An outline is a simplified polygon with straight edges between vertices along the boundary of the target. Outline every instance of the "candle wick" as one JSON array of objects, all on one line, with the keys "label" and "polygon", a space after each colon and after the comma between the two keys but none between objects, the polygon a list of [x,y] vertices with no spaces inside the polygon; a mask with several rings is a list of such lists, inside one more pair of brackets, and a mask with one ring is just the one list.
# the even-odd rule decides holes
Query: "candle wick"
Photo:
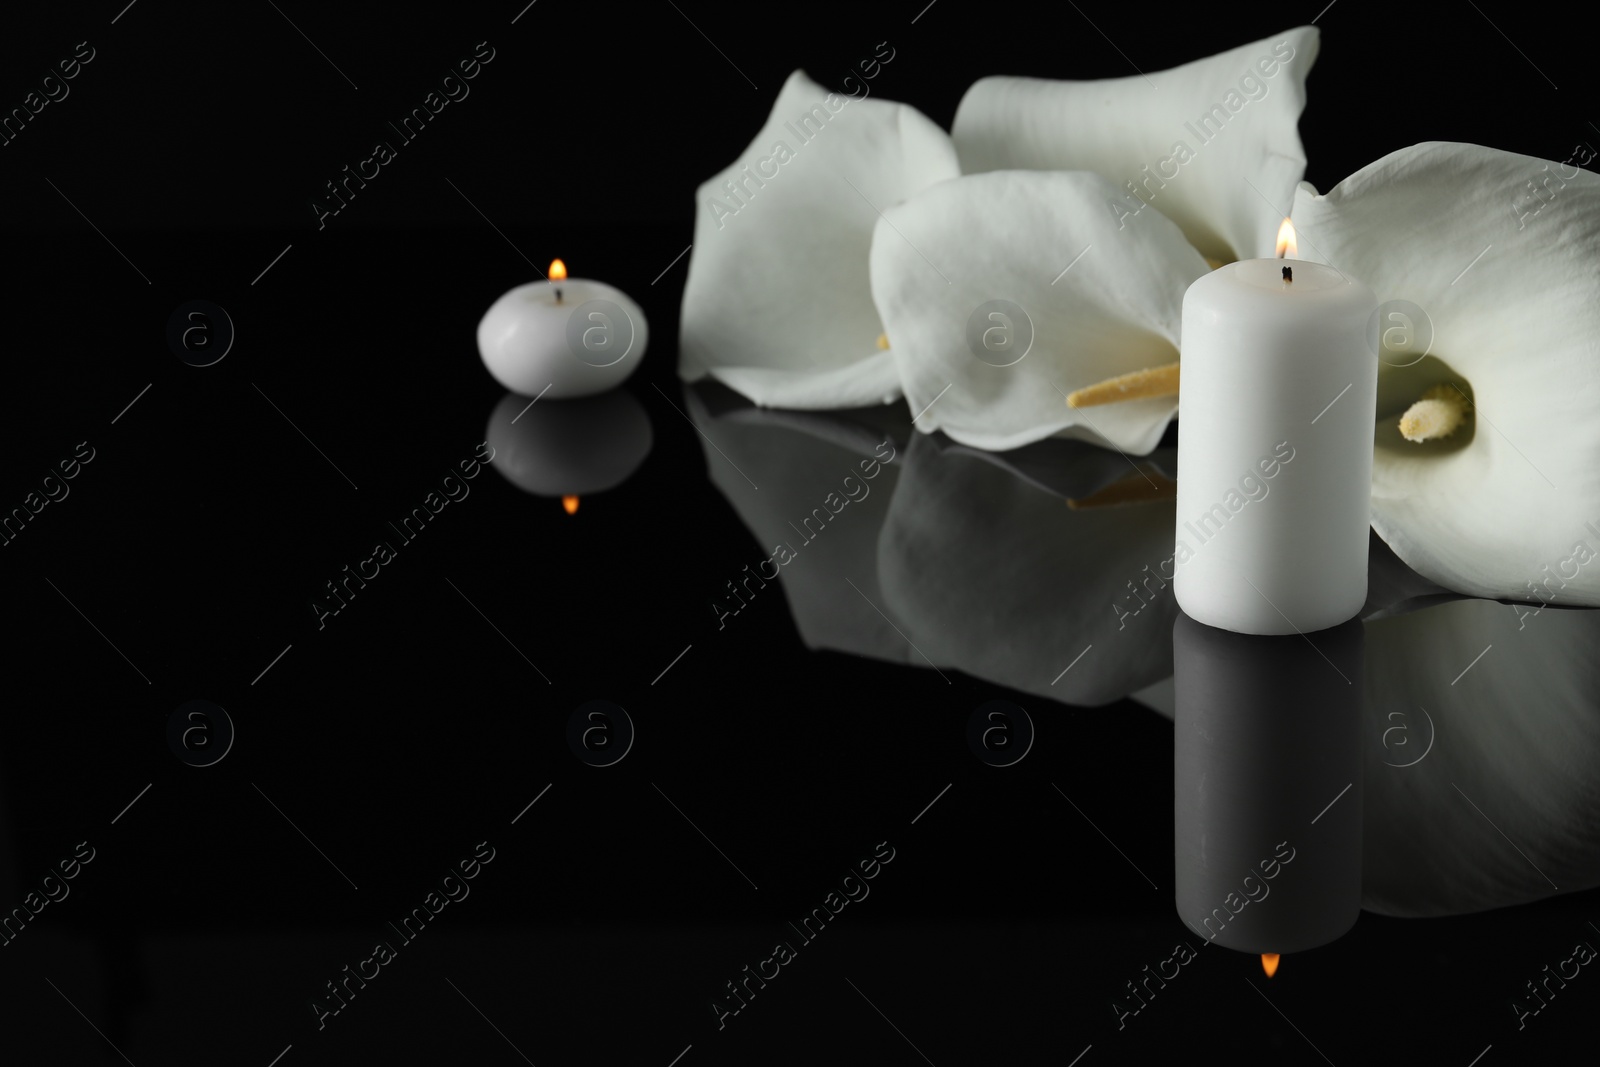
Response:
[{"label": "candle wick", "polygon": [[1282,280],[1287,284],[1293,282],[1292,268],[1286,265],[1282,269]]},{"label": "candle wick", "polygon": [[562,302],[562,293],[560,288],[555,288],[554,292],[555,294],[555,302],[559,304]]}]

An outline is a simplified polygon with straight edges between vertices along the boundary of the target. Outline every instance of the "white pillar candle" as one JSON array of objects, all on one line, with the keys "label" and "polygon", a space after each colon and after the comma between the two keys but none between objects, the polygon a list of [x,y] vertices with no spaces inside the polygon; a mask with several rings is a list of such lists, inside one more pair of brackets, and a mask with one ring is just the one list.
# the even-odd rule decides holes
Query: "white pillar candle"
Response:
[{"label": "white pillar candle", "polygon": [[485,366],[504,387],[525,396],[553,399],[592,395],[616,387],[634,371],[643,355],[648,335],[646,319],[640,307],[623,292],[601,281],[567,277],[565,266],[559,259],[552,263],[548,279],[519,286],[502,295],[485,314],[477,329],[478,346]]},{"label": "white pillar candle", "polygon": [[1175,597],[1185,612],[1202,623],[1242,633],[1266,635],[1313,631],[1337,625],[1355,615],[1366,598],[1367,556],[1378,358],[1365,337],[1377,304],[1369,288],[1329,266],[1289,259],[1257,259],[1225,265],[1194,281],[1184,296],[1182,312]]}]

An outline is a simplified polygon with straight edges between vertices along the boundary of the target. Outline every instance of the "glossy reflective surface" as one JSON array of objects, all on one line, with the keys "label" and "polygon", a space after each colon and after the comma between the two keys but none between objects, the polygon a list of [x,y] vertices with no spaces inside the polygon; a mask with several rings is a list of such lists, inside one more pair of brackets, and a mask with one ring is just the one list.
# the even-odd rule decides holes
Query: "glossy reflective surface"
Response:
[{"label": "glossy reflective surface", "polygon": [[[1583,945],[1597,942],[1597,613],[1465,601],[1415,577],[1375,542],[1367,607],[1345,630],[1264,640],[1207,630],[1179,616],[1162,568],[1172,545],[1172,449],[1138,460],[1064,441],[988,455],[913,431],[904,406],[833,414],[760,411],[718,387],[682,388],[660,352],[622,392],[556,407],[506,397],[476,360],[469,326],[506,271],[486,271],[446,294],[458,314],[385,325],[373,342],[425,371],[391,376],[302,339],[337,335],[343,311],[308,306],[296,330],[273,336],[245,295],[220,294],[240,334],[227,358],[205,369],[160,356],[71,384],[58,363],[19,364],[9,440],[15,503],[54,494],[5,545],[12,628],[6,735],[0,743],[0,892],[11,921],[0,957],[9,1048],[81,1062],[341,1062],[359,1056],[568,1061],[820,1062],[852,1041],[872,1057],[1027,1062],[1266,1052],[1289,1061],[1384,1062],[1561,1047],[1586,1024]],[[378,241],[358,251],[377,292],[408,269]],[[308,260],[294,287],[330,285],[346,262]],[[114,351],[117,316],[91,326]],[[646,309],[670,325],[671,297]]]},{"label": "glossy reflective surface", "polygon": [[[0,584],[6,618],[0,727],[0,1064],[766,1064],[1537,1063],[1584,1055],[1593,1043],[1600,851],[1600,614],[1453,599],[1374,544],[1367,605],[1347,632],[1244,643],[1185,623],[1170,592],[1176,440],[1143,458],[1053,440],[997,456],[916,432],[906,406],[836,413],[759,411],[725,390],[680,385],[677,344],[698,184],[742,151],[797,66],[830,87],[887,41],[876,97],[911,102],[947,129],[967,85],[990,74],[1129,79],[1284,30],[1324,6],[1234,5],[1163,25],[1138,6],[1083,5],[1042,24],[1034,6],[782,10],[692,5],[453,5],[419,11],[293,5],[14,5],[0,41],[11,81],[5,151],[6,358],[0,376]],[[1480,142],[1559,161],[1594,140],[1580,20],[1340,4],[1330,8],[1301,131],[1319,189],[1393,149],[1436,138]],[[483,367],[473,331],[492,302],[557,258],[637,300],[649,322],[648,352],[618,391],[576,402],[510,397]],[[493,56],[372,178],[373,145],[466,57]],[[93,49],[63,96],[44,70]],[[782,329],[800,329],[809,310],[782,292]]]}]

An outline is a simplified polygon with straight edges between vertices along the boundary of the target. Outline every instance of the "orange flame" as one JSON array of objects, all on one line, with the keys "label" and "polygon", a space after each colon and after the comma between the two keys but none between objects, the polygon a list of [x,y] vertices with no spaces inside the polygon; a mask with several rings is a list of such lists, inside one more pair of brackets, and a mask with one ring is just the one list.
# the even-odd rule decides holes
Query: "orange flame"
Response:
[{"label": "orange flame", "polygon": [[1280,227],[1276,243],[1276,258],[1297,258],[1297,242],[1295,229],[1290,219],[1286,217]]},{"label": "orange flame", "polygon": [[1278,969],[1280,957],[1277,953],[1263,953],[1261,957],[1262,966],[1265,973],[1269,979],[1273,977]]},{"label": "orange flame", "polygon": [[562,505],[566,513],[569,515],[575,514],[579,507],[580,499],[579,495],[565,495],[562,499]]},{"label": "orange flame", "polygon": [[549,268],[547,276],[551,282],[558,282],[567,279],[567,269],[564,262],[558,258],[553,260]]}]

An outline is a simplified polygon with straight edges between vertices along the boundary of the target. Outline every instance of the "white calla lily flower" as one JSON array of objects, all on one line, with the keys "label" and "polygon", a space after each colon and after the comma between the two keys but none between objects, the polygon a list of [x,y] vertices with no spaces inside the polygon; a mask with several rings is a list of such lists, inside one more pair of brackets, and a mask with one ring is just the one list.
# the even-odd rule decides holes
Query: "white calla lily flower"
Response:
[{"label": "white calla lily flower", "polygon": [[1146,220],[1147,206],[1175,221],[1188,239],[1205,256],[1223,261],[1272,255],[1277,231],[1306,165],[1296,125],[1305,104],[1305,80],[1319,49],[1319,30],[1306,26],[1161,72],[1094,81],[1063,81],[1016,77],[989,77],[976,82],[962,99],[951,131],[964,174],[1010,169],[1092,171],[1110,179],[1115,191],[1095,207],[1129,228]]},{"label": "white calla lily flower", "polygon": [[899,379],[870,292],[867,262],[874,227],[881,213],[921,189],[960,173],[948,135],[914,108],[883,100],[832,93],[797,70],[787,80],[764,127],[738,159],[697,190],[695,235],[682,306],[679,375],[689,382],[710,375],[762,406],[808,409],[839,409],[887,403],[900,396]]},{"label": "white calla lily flower", "polygon": [[1302,184],[1293,212],[1303,258],[1321,260],[1366,283],[1379,295],[1382,334],[1373,329],[1380,374],[1371,520],[1376,531],[1412,569],[1452,590],[1482,597],[1564,605],[1600,606],[1600,312],[1600,174],[1477,145],[1435,142],[1399,150],[1360,170],[1323,196]]},{"label": "white calla lily flower", "polygon": [[1054,435],[1073,437],[1143,455],[1155,447],[1178,405],[1174,396],[1154,397],[1087,409],[1068,407],[1067,395],[1104,379],[1175,361],[1184,291],[1208,266],[1175,223],[1159,215],[1124,229],[1105,205],[1118,191],[1106,178],[1092,173],[1017,170],[966,176],[934,186],[885,211],[874,235],[871,258],[872,290],[917,428],[927,433],[939,429],[962,444],[989,450],[1008,450]]},{"label": "white calla lily flower", "polygon": [[953,439],[976,448],[1006,450],[1057,434],[1143,455],[1155,447],[1174,413],[1183,291],[1212,264],[1273,253],[1278,231],[1306,165],[1296,126],[1305,102],[1305,77],[1318,52],[1318,30],[1304,27],[1167,71],[1095,82],[996,77],[977,81],[960,104],[952,136],[966,176],[925,190],[883,215],[873,242],[873,288],[908,403],[924,433],[940,428]]}]

